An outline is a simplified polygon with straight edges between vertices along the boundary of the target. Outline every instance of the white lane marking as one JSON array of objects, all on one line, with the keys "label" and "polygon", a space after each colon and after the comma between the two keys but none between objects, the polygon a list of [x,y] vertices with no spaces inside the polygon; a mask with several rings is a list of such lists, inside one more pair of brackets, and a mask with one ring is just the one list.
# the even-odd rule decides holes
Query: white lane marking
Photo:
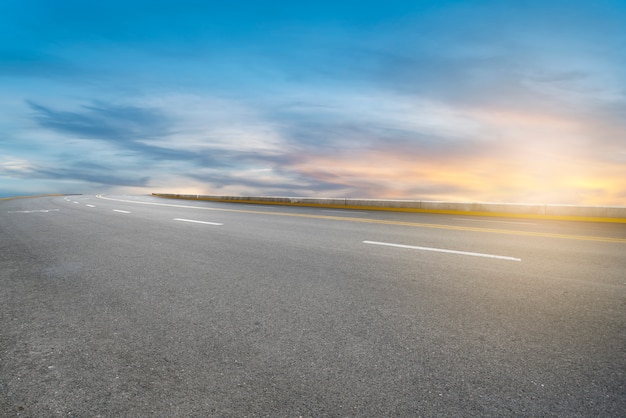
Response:
[{"label": "white lane marking", "polygon": [[96,206],[89,204],[85,205],[88,207],[94,208]]},{"label": "white lane marking", "polygon": [[129,211],[121,210],[114,209],[113,211],[115,212],[128,214],[132,212]]},{"label": "white lane marking", "polygon": [[97,195],[96,197],[101,199],[121,202],[126,203],[132,203],[139,204],[152,205],[170,207],[186,208],[195,209],[210,210],[214,210],[218,211],[223,209],[212,208],[210,207],[194,206],[184,205],[170,204],[150,202],[147,202],[132,200],[117,199],[101,196],[103,195]]},{"label": "white lane marking", "polygon": [[6,213],[46,213],[50,212],[59,211],[59,209],[48,209],[46,210],[33,210],[15,211],[9,211]]},{"label": "white lane marking", "polygon": [[203,224],[220,226],[224,224],[221,223],[210,222],[204,221],[194,220],[179,218],[173,218],[173,220],[178,221],[186,222]]},{"label": "white lane marking", "polygon": [[73,202],[73,203],[77,204],[80,202],[74,201]]},{"label": "white lane marking", "polygon": [[343,213],[362,214],[369,214],[366,212],[356,211],[352,211],[339,209],[335,210],[329,209],[327,210],[323,209],[320,211],[329,212],[338,212]]},{"label": "white lane marking", "polygon": [[519,258],[504,256],[489,254],[469,252],[435,248],[414,246],[408,245],[390,243],[371,241],[363,241],[363,243],[377,245],[419,250],[437,252],[472,256],[481,257],[500,259],[504,260],[513,261],[521,261],[521,259]]},{"label": "white lane marking", "polygon": [[507,224],[511,224],[532,225],[538,225],[535,223],[526,222],[506,221],[497,221],[491,220],[471,219],[457,218],[453,218],[453,219],[462,221],[481,222],[500,223]]}]

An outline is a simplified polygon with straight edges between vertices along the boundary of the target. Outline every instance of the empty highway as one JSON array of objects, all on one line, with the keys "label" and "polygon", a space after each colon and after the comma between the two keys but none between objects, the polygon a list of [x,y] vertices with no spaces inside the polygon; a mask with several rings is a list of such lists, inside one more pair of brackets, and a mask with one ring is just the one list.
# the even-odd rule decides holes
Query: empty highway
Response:
[{"label": "empty highway", "polygon": [[0,201],[0,416],[211,416],[224,417],[623,416],[626,412],[626,225],[273,206],[163,199],[149,196],[77,195]]}]

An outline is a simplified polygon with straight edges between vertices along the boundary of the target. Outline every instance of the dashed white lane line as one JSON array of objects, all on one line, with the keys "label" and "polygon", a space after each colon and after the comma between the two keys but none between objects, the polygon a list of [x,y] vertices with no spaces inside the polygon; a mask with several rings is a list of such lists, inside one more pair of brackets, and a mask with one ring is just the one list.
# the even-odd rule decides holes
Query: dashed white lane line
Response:
[{"label": "dashed white lane line", "polygon": [[87,207],[95,208],[95,206],[90,204],[86,204]]},{"label": "dashed white lane line", "polygon": [[520,258],[480,253],[451,250],[435,248],[415,246],[399,244],[381,242],[371,241],[363,241],[363,243],[368,244],[410,249],[426,251],[438,252],[454,254],[471,256],[491,258],[512,261],[522,261]]},{"label": "dashed white lane line", "polygon": [[210,222],[204,221],[194,220],[179,218],[173,218],[173,220],[178,221],[193,223],[203,224],[219,226],[224,225],[221,223]]},{"label": "dashed white lane line", "polygon": [[114,209],[113,211],[115,212],[128,214],[132,212],[129,211],[121,210]]},{"label": "dashed white lane line", "polygon": [[496,223],[511,224],[532,225],[536,225],[536,223],[525,222],[507,221],[501,221],[487,220],[475,219],[457,218],[453,218],[453,219],[462,221],[481,222]]}]

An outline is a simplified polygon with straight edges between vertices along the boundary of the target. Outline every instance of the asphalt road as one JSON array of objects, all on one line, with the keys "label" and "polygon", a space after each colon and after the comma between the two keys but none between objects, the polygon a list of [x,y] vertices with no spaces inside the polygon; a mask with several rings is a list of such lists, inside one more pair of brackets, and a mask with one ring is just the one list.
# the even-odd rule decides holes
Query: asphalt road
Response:
[{"label": "asphalt road", "polygon": [[552,222],[459,216],[337,210],[168,200],[145,196],[64,196],[0,201],[0,416],[225,416],[317,417],[508,416],[624,416],[626,412],[626,224]]}]

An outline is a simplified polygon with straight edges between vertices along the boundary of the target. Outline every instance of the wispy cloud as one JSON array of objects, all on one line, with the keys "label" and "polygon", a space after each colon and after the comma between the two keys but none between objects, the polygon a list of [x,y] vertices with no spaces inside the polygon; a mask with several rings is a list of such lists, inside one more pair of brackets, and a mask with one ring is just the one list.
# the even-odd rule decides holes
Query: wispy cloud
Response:
[{"label": "wispy cloud", "polygon": [[165,115],[154,109],[126,106],[116,106],[100,102],[93,105],[81,105],[81,111],[58,111],[29,100],[28,104],[34,112],[33,119],[42,127],[81,138],[115,142],[123,146],[132,147],[140,146],[142,140],[166,136],[169,125]]},{"label": "wispy cloud", "polygon": [[39,178],[61,180],[72,180],[111,186],[145,187],[148,185],[149,177],[134,177],[126,175],[120,175],[110,174],[107,170],[82,167],[81,166],[70,168],[47,168],[41,167],[36,169],[31,172],[30,178]]}]

